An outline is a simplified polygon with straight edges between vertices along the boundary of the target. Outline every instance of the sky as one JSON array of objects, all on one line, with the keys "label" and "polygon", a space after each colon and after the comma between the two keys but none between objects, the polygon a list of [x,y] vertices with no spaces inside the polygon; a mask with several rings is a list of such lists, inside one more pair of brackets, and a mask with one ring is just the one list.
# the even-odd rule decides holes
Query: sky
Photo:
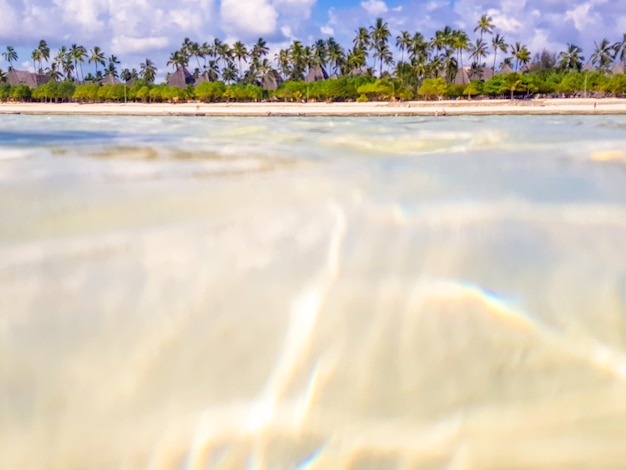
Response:
[{"label": "sky", "polygon": [[[46,39],[54,54],[59,45],[83,44],[88,50],[97,45],[108,55],[115,54],[122,60],[120,68],[136,66],[147,57],[155,62],[161,75],[165,73],[167,60],[171,52],[179,48],[185,36],[196,42],[210,41],[216,36],[231,43],[239,39],[250,45],[261,35],[271,48],[271,55],[295,39],[310,43],[319,38],[333,37],[345,47],[350,47],[357,27],[372,25],[377,17],[382,17],[388,22],[392,35],[392,46],[400,31],[420,32],[428,39],[446,25],[466,31],[474,39],[473,29],[482,13],[491,16],[498,32],[510,43],[521,41],[534,53],[546,49],[557,52],[565,49],[567,42],[582,46],[586,60],[592,55],[594,42],[606,38],[613,42],[621,40],[626,31],[626,0],[294,0],[0,0],[0,50],[4,51],[7,45],[14,46],[19,55],[17,69],[32,69],[30,54],[41,39]],[[8,64],[0,57],[0,68],[6,70]]]}]

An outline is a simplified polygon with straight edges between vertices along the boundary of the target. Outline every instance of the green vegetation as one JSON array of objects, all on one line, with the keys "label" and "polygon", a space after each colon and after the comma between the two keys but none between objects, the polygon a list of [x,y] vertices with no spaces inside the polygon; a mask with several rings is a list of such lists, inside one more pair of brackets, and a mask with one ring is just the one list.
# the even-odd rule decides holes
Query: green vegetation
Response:
[{"label": "green vegetation", "polygon": [[626,96],[626,36],[614,43],[605,38],[597,42],[587,61],[581,48],[573,43],[557,53],[544,50],[532,55],[527,46],[519,42],[508,44],[489,15],[482,15],[473,29],[473,39],[466,32],[446,26],[428,40],[419,32],[402,31],[395,38],[395,46],[401,55],[397,63],[392,52],[393,39],[387,23],[380,17],[370,27],[358,27],[350,49],[345,49],[332,38],[318,39],[308,46],[297,39],[270,59],[268,46],[262,37],[249,46],[238,41],[231,46],[217,38],[201,43],[185,38],[178,50],[172,52],[166,64],[173,71],[166,76],[166,83],[155,84],[158,68],[148,57],[135,68],[118,71],[119,59],[114,55],[109,56],[98,46],[87,48],[81,45],[61,46],[52,58],[47,41],[41,40],[31,55],[33,69],[49,82],[32,90],[22,83],[11,86],[7,85],[14,63],[18,63],[18,54],[12,46],[7,46],[1,56],[9,63],[8,71],[0,71],[0,100],[61,102],[66,101],[89,102],[181,102],[194,100],[204,102],[239,102],[268,100],[320,102],[427,99],[519,98],[535,96]]}]

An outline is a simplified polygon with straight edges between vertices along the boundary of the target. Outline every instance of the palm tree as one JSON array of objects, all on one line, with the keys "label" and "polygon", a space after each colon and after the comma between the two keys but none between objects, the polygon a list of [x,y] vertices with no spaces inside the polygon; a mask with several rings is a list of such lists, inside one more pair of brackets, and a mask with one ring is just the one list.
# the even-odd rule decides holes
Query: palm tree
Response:
[{"label": "palm tree", "polygon": [[256,58],[257,60],[267,55],[269,51],[269,47],[267,45],[266,41],[262,38],[258,38],[257,42],[253,46],[251,55],[253,59]]},{"label": "palm tree", "polygon": [[493,73],[495,73],[495,69],[497,54],[498,51],[506,53],[509,47],[509,46],[505,41],[504,37],[497,33],[492,39],[492,45],[494,53],[494,60],[492,70]]},{"label": "palm tree", "polygon": [[626,74],[626,33],[624,33],[622,40],[617,42],[613,46],[615,53],[615,59],[619,59],[620,62],[622,62],[623,69],[623,73]]},{"label": "palm tree", "polygon": [[0,83],[5,83],[7,81],[7,77],[5,72],[1,69],[0,70]]},{"label": "palm tree", "polygon": [[218,64],[220,60],[227,65],[232,59],[232,52],[230,46],[226,42],[221,42],[216,48],[216,52]]},{"label": "palm tree", "polygon": [[429,54],[430,44],[427,42],[422,34],[416,31],[411,39],[410,44],[408,48],[409,58],[412,62],[419,61],[426,58]]},{"label": "palm tree", "polygon": [[229,62],[226,67],[225,66],[222,70],[222,77],[223,81],[227,83],[236,81],[237,79],[237,70],[233,62]]},{"label": "palm tree", "polygon": [[606,73],[609,69],[612,62],[615,51],[614,46],[609,43],[608,39],[605,38],[598,44],[594,42],[595,50],[591,57],[591,61],[594,66],[602,73]]},{"label": "palm tree", "polygon": [[140,64],[140,77],[148,83],[153,83],[155,79],[157,70],[158,70],[154,64],[154,62],[147,58],[146,58],[145,62]]},{"label": "palm tree", "polygon": [[197,62],[198,68],[199,69],[201,68],[200,59],[201,58],[203,54],[202,49],[199,43],[197,42],[192,42],[188,45],[187,49],[190,56],[195,57]]},{"label": "palm tree", "polygon": [[58,68],[57,64],[56,62],[52,62],[46,71],[46,75],[48,76],[50,80],[54,81],[58,81],[62,78],[62,74]]},{"label": "palm tree", "polygon": [[57,65],[57,70],[62,71],[66,74],[66,69],[65,65],[66,59],[67,53],[68,55],[67,48],[64,46],[60,46],[59,50],[53,60],[53,63]]},{"label": "palm tree", "polygon": [[77,70],[78,56],[80,55],[78,52],[78,48],[77,44],[72,44],[68,52],[68,56],[72,61],[74,65],[74,70]]},{"label": "palm tree", "polygon": [[304,79],[304,72],[306,67],[307,61],[307,54],[303,45],[300,40],[294,40],[289,49],[289,56],[291,64],[290,79],[297,81]]},{"label": "palm tree", "polygon": [[364,27],[360,27],[357,31],[355,37],[353,41],[353,46],[366,52],[370,48],[371,42],[371,38],[368,30]]},{"label": "palm tree", "polygon": [[379,77],[383,76],[382,75],[382,68],[383,64],[388,67],[394,64],[393,55],[389,48],[389,44],[385,43],[376,48],[373,55],[375,58],[379,60],[380,67],[379,70]]},{"label": "palm tree", "polygon": [[122,80],[127,83],[133,78],[131,71],[127,68],[125,68],[121,71],[120,76],[121,80]]},{"label": "palm tree", "polygon": [[[37,72],[38,74],[38,70],[36,66],[37,62],[41,64],[42,54],[41,56],[41,51],[38,49],[36,49],[32,51],[31,58],[33,62],[33,68],[36,74]],[[40,68],[41,70],[41,65],[40,66],[39,70]]]},{"label": "palm tree", "polygon": [[482,61],[487,55],[487,46],[485,42],[481,39],[477,39],[475,43],[470,45],[469,49],[470,51],[470,58],[476,66],[479,71],[480,76],[482,79],[482,70],[484,65]]},{"label": "palm tree", "polygon": [[290,75],[291,67],[289,52],[290,51],[286,49],[282,49],[275,55],[275,59],[278,65],[281,74],[284,79]]},{"label": "palm tree", "polygon": [[414,73],[417,78],[417,87],[420,88],[423,78],[429,73],[426,57],[422,55],[412,60],[412,69]]},{"label": "palm tree", "polygon": [[9,66],[8,70],[10,71],[13,70],[12,63],[18,60],[18,56],[15,50],[12,46],[7,46],[6,51],[2,53],[3,58],[8,62],[9,62]]},{"label": "palm tree", "polygon": [[431,41],[432,46],[436,49],[437,53],[440,53],[448,48],[452,47],[453,39],[453,29],[449,26],[445,26],[443,30],[438,30],[435,32],[435,36]]},{"label": "palm tree", "polygon": [[105,76],[108,75],[110,75],[116,78],[119,78],[119,73],[118,75],[117,69],[114,63],[110,61],[105,71]]},{"label": "palm tree", "polygon": [[456,58],[454,57],[452,49],[447,49],[441,57],[443,64],[443,68],[445,71],[445,77],[447,82],[450,83],[455,79],[458,69],[458,63]]},{"label": "palm tree", "polygon": [[[462,57],[464,51],[468,50],[470,44],[469,42],[469,38],[466,33],[461,30],[455,30],[452,34],[451,43],[452,47],[457,51],[457,56],[456,60],[458,65],[459,63],[462,69],[463,67],[463,61]],[[463,82],[465,76],[462,74]]]},{"label": "palm tree", "polygon": [[525,45],[523,45],[518,41],[512,46],[510,46],[511,53],[516,59],[516,64],[515,71],[517,72],[519,69],[519,65],[529,63],[531,56],[530,52]]},{"label": "palm tree", "polygon": [[72,73],[74,72],[75,68],[72,57],[67,53],[63,56],[61,63],[66,80],[72,81]]},{"label": "palm tree", "polygon": [[407,31],[401,31],[400,35],[396,36],[396,46],[401,52],[401,61],[399,62],[404,62],[404,52],[408,50],[411,42],[411,34]]},{"label": "palm tree", "polygon": [[493,22],[492,17],[483,14],[479,20],[476,27],[474,28],[474,32],[480,31],[480,40],[482,40],[484,33],[492,34],[493,32],[494,26]]},{"label": "palm tree", "polygon": [[119,77],[116,66],[117,65],[121,63],[115,55],[111,55],[108,59],[108,64],[107,68],[105,72],[105,75],[111,75],[117,78]]},{"label": "palm tree", "polygon": [[246,59],[248,55],[248,52],[245,45],[240,41],[236,41],[233,46],[233,56],[238,60],[239,70],[239,75],[242,76],[242,60]]},{"label": "palm tree", "polygon": [[90,56],[88,60],[89,63],[95,63],[96,76],[98,72],[98,64],[102,65],[104,68],[105,62],[105,57],[104,53],[101,49],[100,47],[96,46],[90,51]]},{"label": "palm tree", "polygon": [[318,39],[313,45],[312,50],[312,55],[314,59],[314,65],[318,65],[326,69],[326,64],[328,57],[327,45],[326,41],[322,39]]},{"label": "palm tree", "polygon": [[340,70],[345,61],[345,53],[342,47],[337,43],[333,37],[329,37],[326,42],[326,47],[328,55],[328,59],[329,63],[333,68],[334,73]]},{"label": "palm tree", "polygon": [[569,71],[578,70],[576,71],[581,71],[583,66],[584,58],[581,54],[582,54],[582,49],[577,45],[567,43],[567,50],[559,53],[559,67],[564,70]]},{"label": "palm tree", "polygon": [[274,72],[274,70],[271,66],[271,65],[267,58],[264,58],[258,65],[257,69],[256,71],[257,75],[254,79],[258,82],[256,83],[260,82],[266,77],[270,74]]},{"label": "palm tree", "polygon": [[219,65],[218,65],[216,60],[209,60],[208,65],[207,69],[206,67],[206,72],[208,80],[212,81],[217,81],[219,78],[220,73],[219,69]]},{"label": "palm tree", "polygon": [[352,50],[348,50],[345,66],[346,68],[346,72],[349,73],[355,70],[362,71],[367,64],[367,55],[366,51],[356,46]]},{"label": "palm tree", "polygon": [[204,68],[206,68],[207,64],[207,57],[211,57],[214,55],[213,48],[211,45],[206,42],[204,42],[200,47],[201,56],[204,60]]},{"label": "palm tree", "polygon": [[379,77],[382,76],[382,70],[383,62],[389,65],[392,61],[392,55],[389,49],[388,44],[389,37],[391,36],[388,25],[381,17],[376,19],[375,25],[370,26],[371,47],[374,51],[374,57],[379,59]]},{"label": "palm tree", "polygon": [[185,37],[183,41],[179,50],[180,54],[185,57],[186,57],[188,64],[188,61],[192,54],[193,44],[189,37]]},{"label": "palm tree", "polygon": [[[42,39],[39,43],[38,48],[39,51],[40,49],[42,59],[48,62],[48,61],[50,57],[50,50],[48,46],[46,41]],[[41,67],[41,62],[40,64],[40,69]]]},{"label": "palm tree", "polygon": [[168,66],[172,66],[175,71],[179,68],[188,66],[188,57],[183,51],[180,50],[172,52],[166,64]]}]

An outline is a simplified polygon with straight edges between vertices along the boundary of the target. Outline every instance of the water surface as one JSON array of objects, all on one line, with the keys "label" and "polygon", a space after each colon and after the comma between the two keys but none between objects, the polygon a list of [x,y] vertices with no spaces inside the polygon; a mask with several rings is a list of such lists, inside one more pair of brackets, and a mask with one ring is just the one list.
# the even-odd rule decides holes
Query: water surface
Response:
[{"label": "water surface", "polygon": [[626,457],[626,199],[626,120],[625,116],[308,118],[113,117],[0,115],[0,469],[135,469],[522,468],[620,468]]}]

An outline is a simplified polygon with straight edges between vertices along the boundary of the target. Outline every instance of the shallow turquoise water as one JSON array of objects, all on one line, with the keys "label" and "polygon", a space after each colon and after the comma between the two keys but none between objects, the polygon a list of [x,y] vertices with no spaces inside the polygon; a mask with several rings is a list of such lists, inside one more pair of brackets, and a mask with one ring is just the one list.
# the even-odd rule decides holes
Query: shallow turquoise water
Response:
[{"label": "shallow turquoise water", "polygon": [[46,117],[0,116],[0,385],[0,468],[473,468],[619,468],[626,455],[626,160],[626,116],[600,116],[396,118],[298,118]]}]

